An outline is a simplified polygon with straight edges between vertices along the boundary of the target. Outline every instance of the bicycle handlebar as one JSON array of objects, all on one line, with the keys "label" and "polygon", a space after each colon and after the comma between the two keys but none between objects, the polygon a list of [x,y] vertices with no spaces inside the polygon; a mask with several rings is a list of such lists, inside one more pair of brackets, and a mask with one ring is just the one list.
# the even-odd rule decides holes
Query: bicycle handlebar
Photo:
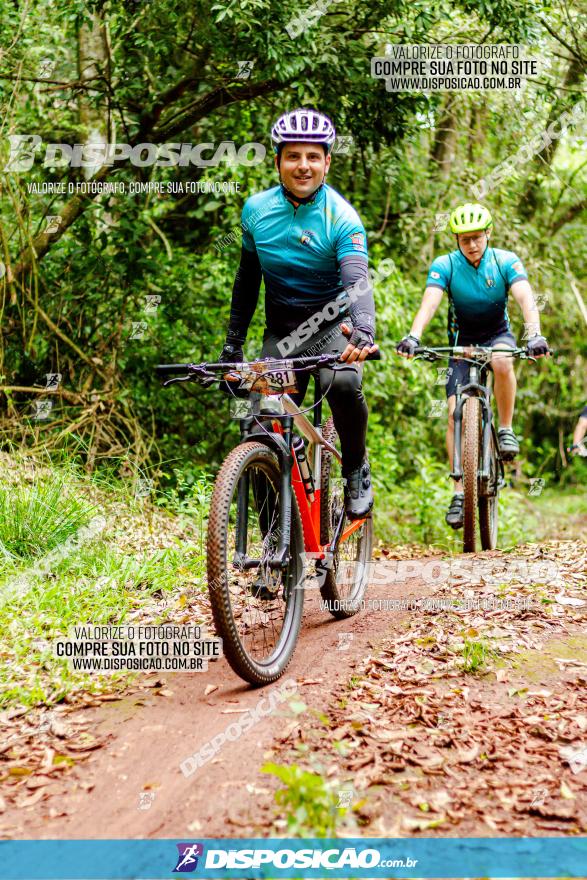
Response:
[{"label": "bicycle handlebar", "polygon": [[432,361],[440,359],[443,357],[453,357],[471,360],[484,358],[489,359],[493,353],[499,353],[522,359],[537,360],[526,353],[526,348],[519,348],[483,346],[472,346],[452,346],[426,347],[418,346],[414,351],[414,357],[420,356],[423,359]]},{"label": "bicycle handlebar", "polygon": [[[243,368],[243,362],[228,363],[203,363],[199,364],[191,363],[159,364],[155,366],[155,371],[159,376],[190,375],[195,377],[199,374],[203,376],[212,372],[230,372]],[[272,363],[283,365],[285,361],[291,369],[309,369],[319,366],[326,366],[339,362],[344,365],[346,361],[339,361],[339,355],[335,353],[326,353],[322,355],[308,357],[276,359],[271,358],[259,359],[245,363],[250,368],[257,364],[268,366]],[[368,355],[367,360],[381,360],[381,353],[378,348],[376,351]]]}]

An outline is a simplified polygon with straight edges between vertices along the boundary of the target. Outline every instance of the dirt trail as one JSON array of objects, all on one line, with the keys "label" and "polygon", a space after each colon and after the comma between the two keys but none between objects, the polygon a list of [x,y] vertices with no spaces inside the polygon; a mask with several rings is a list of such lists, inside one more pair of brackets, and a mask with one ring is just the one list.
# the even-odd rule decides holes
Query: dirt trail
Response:
[{"label": "dirt trail", "polygon": [[[438,557],[403,562],[379,561],[377,579],[368,589],[367,601],[499,594],[505,570],[526,573],[529,565],[557,565],[561,582],[522,587],[535,601],[533,612],[476,611],[469,617],[443,611],[433,614],[367,608],[348,621],[335,621],[319,607],[318,592],[307,593],[301,637],[293,660],[282,681],[296,679],[300,715],[283,703],[232,742],[226,740],[213,759],[185,778],[179,765],[280,686],[254,690],[241,682],[223,660],[211,664],[207,674],[164,674],[154,688],[152,679],[139,682],[125,698],[62,716],[67,723],[90,720],[90,733],[105,743],[77,765],[42,782],[11,780],[15,787],[30,786],[30,799],[8,798],[0,827],[2,838],[65,838],[237,837],[275,834],[273,793],[280,783],[258,770],[267,759],[286,764],[300,759],[299,745],[304,743],[336,779],[351,779],[369,800],[361,815],[362,833],[389,836],[434,832],[465,835],[579,833],[587,819],[587,766],[572,774],[559,751],[587,741],[587,651],[585,586],[587,546],[570,542],[566,545],[531,546],[524,557],[495,552],[455,558],[456,580],[438,577]],[[492,668],[492,676],[463,675],[450,648],[463,634],[505,642],[504,657],[518,657],[519,670]],[[479,564],[503,566],[494,578],[479,575]],[[332,739],[345,740],[350,754],[334,754]],[[421,810],[432,811],[432,824],[421,823]],[[535,791],[544,792],[543,803],[535,804]],[[218,688],[205,696],[209,684]]]},{"label": "dirt trail", "polygon": [[[215,758],[186,779],[178,765],[240,717],[235,711],[253,708],[265,692],[241,683],[223,659],[211,664],[205,674],[165,674],[162,696],[150,687],[123,699],[75,714],[91,721],[90,732],[100,739],[106,737],[108,742],[83,763],[63,774],[63,779],[49,788],[53,793],[42,802],[18,810],[8,807],[1,820],[2,836],[54,838],[113,837],[145,838],[184,835],[201,830],[207,836],[239,836],[238,822],[249,823],[253,817],[258,788],[269,789],[271,780],[257,770],[285,722],[278,708],[233,742],[225,742]],[[282,680],[293,678],[298,682],[298,695],[309,707],[322,708],[334,687],[350,677],[354,663],[364,657],[400,624],[406,613],[366,610],[349,620],[337,622],[319,608],[319,594],[313,590],[306,598],[301,636],[294,658]],[[434,589],[415,576],[405,583],[369,587],[368,600],[401,597],[417,598],[429,595]],[[218,685],[218,689],[206,697],[203,692],[208,684]],[[395,578],[396,563],[383,563]],[[422,567],[430,560],[422,559],[413,564]],[[140,809],[140,798],[150,806]]]}]

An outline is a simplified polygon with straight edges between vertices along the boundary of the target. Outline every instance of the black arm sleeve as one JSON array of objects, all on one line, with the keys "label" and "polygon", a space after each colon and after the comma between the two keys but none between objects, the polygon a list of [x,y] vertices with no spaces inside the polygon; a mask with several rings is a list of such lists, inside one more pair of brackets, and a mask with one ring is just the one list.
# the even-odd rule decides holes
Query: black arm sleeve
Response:
[{"label": "black arm sleeve", "polygon": [[227,343],[242,345],[246,338],[247,332],[258,302],[262,272],[257,252],[248,250],[243,246],[241,250],[241,257],[240,264],[235,277],[232,294],[231,310],[228,331],[226,339]]},{"label": "black arm sleeve", "polygon": [[364,257],[346,256],[340,260],[341,281],[348,295],[349,313],[353,326],[368,331],[375,337],[375,309],[373,289],[368,272],[368,262]]}]

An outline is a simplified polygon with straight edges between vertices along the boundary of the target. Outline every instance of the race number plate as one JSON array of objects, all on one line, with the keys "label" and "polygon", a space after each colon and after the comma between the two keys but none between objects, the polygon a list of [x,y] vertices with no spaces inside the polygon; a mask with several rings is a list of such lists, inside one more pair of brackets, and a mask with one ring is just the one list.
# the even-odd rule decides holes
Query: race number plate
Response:
[{"label": "race number plate", "polygon": [[227,375],[238,376],[240,380],[240,389],[245,389],[267,395],[275,394],[292,393],[298,390],[295,373],[292,368],[291,361],[272,361],[269,365],[261,361],[243,364],[242,368]]}]

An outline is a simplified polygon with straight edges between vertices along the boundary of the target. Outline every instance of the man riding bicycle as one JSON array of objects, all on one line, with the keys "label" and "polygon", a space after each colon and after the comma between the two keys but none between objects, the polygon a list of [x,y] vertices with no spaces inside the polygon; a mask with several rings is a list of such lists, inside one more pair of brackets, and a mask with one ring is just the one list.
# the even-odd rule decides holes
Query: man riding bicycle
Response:
[{"label": "man riding bicycle", "polygon": [[587,432],[587,404],[583,409],[576,424],[573,435],[573,442],[569,450],[574,455],[578,455],[582,457],[587,457],[587,448],[584,443],[584,439]]},{"label": "man riding bicycle", "polygon": [[[404,357],[412,357],[424,331],[440,305],[445,290],[449,296],[448,332],[449,346],[462,345],[495,346],[515,348],[517,343],[511,331],[506,300],[510,289],[522,311],[526,328],[527,352],[531,357],[541,357],[549,354],[548,342],[541,334],[539,314],[523,264],[515,253],[488,246],[493,222],[489,210],[479,204],[465,204],[455,208],[450,217],[450,230],[455,234],[457,249],[436,258],[429,269],[424,297],[409,334],[397,345],[397,352]],[[519,443],[512,429],[516,390],[516,379],[511,358],[494,352],[491,363],[495,378],[494,390],[499,418],[498,440],[501,457],[505,460],[513,460],[519,451]],[[453,459],[455,394],[457,384],[465,384],[468,371],[467,361],[450,359],[446,390],[448,405],[447,451],[451,468]],[[464,498],[462,480],[455,480],[454,493],[446,517],[447,523],[456,529],[463,526]]]},{"label": "man riding bicycle", "polygon": [[[373,507],[370,467],[366,455],[367,407],[362,390],[362,361],[374,351],[375,317],[373,291],[369,281],[366,233],[358,214],[341,195],[325,183],[336,133],[330,118],[316,111],[302,108],[283,114],[273,126],[271,133],[280,185],[247,198],[242,213],[243,238],[240,263],[233,287],[229,328],[219,362],[243,362],[243,345],[258,301],[261,277],[264,281],[266,323],[261,358],[299,357],[324,353],[340,353],[344,368],[319,370],[320,393],[326,393],[341,444],[343,474],[345,478],[345,507],[349,519],[363,518]],[[299,391],[291,397],[300,406],[310,378],[308,373],[297,374]],[[349,289],[360,290],[360,295],[349,296]]]}]

